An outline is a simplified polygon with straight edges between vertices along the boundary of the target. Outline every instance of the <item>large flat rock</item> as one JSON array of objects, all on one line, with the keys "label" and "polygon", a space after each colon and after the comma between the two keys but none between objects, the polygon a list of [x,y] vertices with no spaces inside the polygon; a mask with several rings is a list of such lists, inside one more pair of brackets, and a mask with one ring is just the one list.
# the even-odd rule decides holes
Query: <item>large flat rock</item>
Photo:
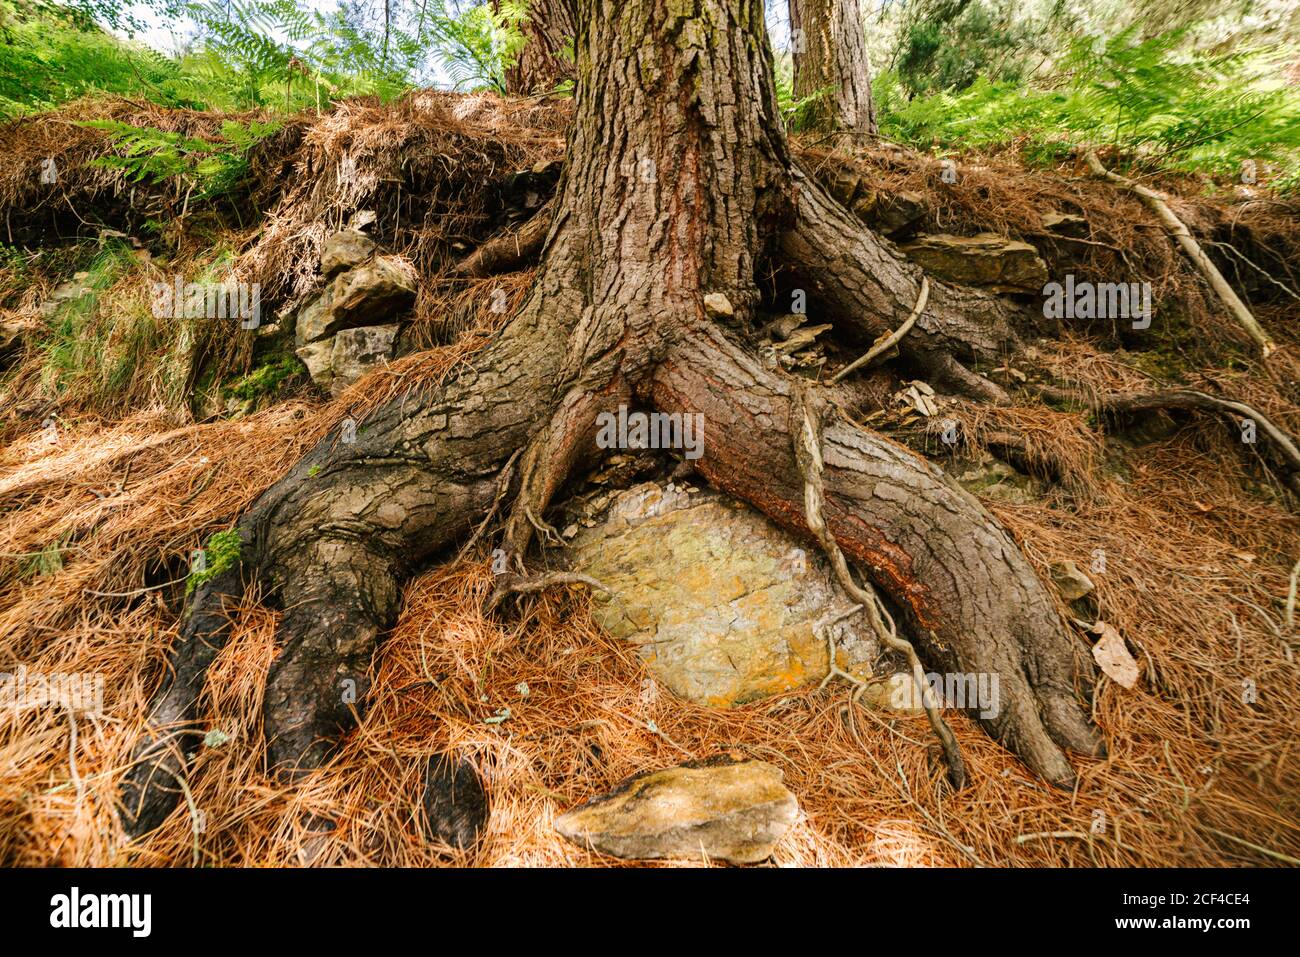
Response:
[{"label": "large flat rock", "polygon": [[635,643],[650,672],[674,693],[693,702],[716,707],[730,707],[818,683],[829,671],[827,628],[834,635],[839,667],[866,679],[880,648],[859,614],[829,627],[825,622],[853,606],[819,552],[747,506],[714,492],[646,482],[616,496],[604,521],[579,533],[570,544],[570,564],[607,585],[614,597],[594,592],[593,615],[607,632]]},{"label": "large flat rock", "polygon": [[941,234],[924,235],[901,247],[903,252],[927,271],[942,279],[961,284],[983,287],[996,292],[1040,293],[1048,278],[1046,265],[1034,247],[1026,243],[989,233],[983,233],[970,237]]},{"label": "large flat rock", "polygon": [[556,829],[573,843],[624,859],[702,859],[754,864],[770,857],[775,846],[796,822],[799,810],[795,796],[783,785],[781,770],[763,761],[738,761],[730,758],[648,772],[627,779],[607,794],[591,799],[556,820]]}]

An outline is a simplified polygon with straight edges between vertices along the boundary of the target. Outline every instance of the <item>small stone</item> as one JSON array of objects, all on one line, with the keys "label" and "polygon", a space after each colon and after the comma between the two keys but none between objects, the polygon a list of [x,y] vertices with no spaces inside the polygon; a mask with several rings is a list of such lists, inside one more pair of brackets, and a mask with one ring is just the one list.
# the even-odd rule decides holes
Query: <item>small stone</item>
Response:
[{"label": "small stone", "polygon": [[1063,598],[1070,603],[1085,596],[1093,591],[1095,586],[1091,579],[1081,571],[1073,561],[1055,562],[1051,567],[1051,576]]},{"label": "small stone", "polygon": [[898,238],[914,230],[929,212],[928,204],[923,195],[910,191],[900,191],[893,194],[869,191],[853,205],[852,210],[866,225],[892,238]]},{"label": "small stone", "polygon": [[328,238],[322,247],[321,260],[321,271],[327,279],[344,270],[356,267],[369,260],[376,250],[376,244],[367,236],[355,229],[346,229]]},{"label": "small stone", "polygon": [[714,318],[728,318],[734,316],[734,308],[725,294],[716,292],[705,295],[703,301],[707,314]]},{"label": "small stone", "polygon": [[297,349],[296,354],[306,367],[313,382],[318,386],[324,389],[329,389],[333,376],[332,371],[332,360],[334,344],[334,340],[330,338],[309,343]]},{"label": "small stone", "polygon": [[1088,233],[1088,223],[1084,217],[1076,214],[1050,212],[1042,216],[1043,225],[1046,230],[1057,235],[1073,238],[1085,238]]},{"label": "small stone", "polygon": [[795,796],[782,784],[783,771],[769,763],[755,760],[741,761],[729,757],[638,774],[619,784],[613,791],[590,800],[557,819],[556,828],[568,841],[623,859],[702,859],[747,864],[765,860],[798,819],[799,807]]}]

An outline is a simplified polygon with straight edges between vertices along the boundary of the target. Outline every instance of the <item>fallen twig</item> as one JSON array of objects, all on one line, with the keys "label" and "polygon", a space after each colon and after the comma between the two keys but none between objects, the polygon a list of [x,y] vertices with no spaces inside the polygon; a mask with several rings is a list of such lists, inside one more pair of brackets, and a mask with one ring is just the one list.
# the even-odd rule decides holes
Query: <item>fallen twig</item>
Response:
[{"label": "fallen twig", "polygon": [[1105,169],[1095,152],[1089,151],[1085,158],[1090,170],[1094,176],[1105,179],[1134,193],[1155,212],[1220,298],[1241,327],[1260,345],[1264,359],[1276,350],[1275,342],[1260,326],[1249,309],[1232,288],[1192,235],[1189,229],[1172,211],[1163,197],[1155,191],[1132,180]]},{"label": "fallen twig", "polygon": [[909,316],[895,331],[880,339],[861,357],[840,370],[829,380],[833,385],[855,370],[866,365],[898,344],[920,317],[928,301],[929,291],[929,278],[923,275],[917,300]]}]

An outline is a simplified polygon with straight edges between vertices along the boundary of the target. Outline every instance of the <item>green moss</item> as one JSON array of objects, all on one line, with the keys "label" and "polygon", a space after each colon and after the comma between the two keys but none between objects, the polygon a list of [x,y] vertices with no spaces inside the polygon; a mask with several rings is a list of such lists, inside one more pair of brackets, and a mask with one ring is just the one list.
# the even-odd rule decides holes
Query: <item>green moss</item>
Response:
[{"label": "green moss", "polygon": [[187,581],[186,592],[187,597],[195,589],[228,569],[238,562],[240,558],[242,545],[238,531],[233,529],[217,532],[210,536],[204,549],[205,559],[204,570],[190,573]]},{"label": "green moss", "polygon": [[300,366],[296,358],[290,355],[283,355],[270,362],[258,367],[240,379],[226,390],[229,396],[244,401],[254,400],[277,393],[283,384],[298,373]]}]

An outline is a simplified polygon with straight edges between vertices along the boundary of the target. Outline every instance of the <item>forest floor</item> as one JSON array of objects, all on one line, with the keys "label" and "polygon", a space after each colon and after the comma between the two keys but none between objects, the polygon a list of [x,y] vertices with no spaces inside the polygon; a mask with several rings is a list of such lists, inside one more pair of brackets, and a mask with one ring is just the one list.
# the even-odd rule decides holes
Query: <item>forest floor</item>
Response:
[{"label": "forest floor", "polygon": [[[1157,183],[1216,255],[1281,348],[1259,359],[1141,202],[1089,177],[1082,162],[1036,171],[1007,154],[955,157],[962,176],[948,184],[938,160],[886,147],[847,154],[809,143],[802,161],[854,179],[854,190],[925,197],[925,232],[992,231],[1035,243],[1054,274],[1149,280],[1160,308],[1149,338],[1081,319],[995,371],[1017,400],[998,409],[948,402],[943,417],[960,422],[964,460],[1011,432],[1027,437],[1014,463],[1031,495],[980,494],[1045,579],[1052,563],[1072,559],[1095,580],[1096,615],[1124,636],[1141,669],[1131,691],[1103,677],[1093,707],[1110,756],[1074,761],[1080,777],[1073,793],[1047,787],[961,713],[950,714],[972,780],[960,793],[948,788],[925,721],[856,707],[842,682],[726,710],[690,704],[651,684],[633,647],[593,625],[583,592],[548,592],[514,620],[483,617],[491,577],[488,546],[410,580],[399,620],[374,661],[369,707],[334,759],[291,786],[266,775],[260,709],[278,614],[249,594],[208,680],[202,719],[214,733],[196,756],[185,801],[156,833],[126,845],[113,803],[177,628],[189,555],[233,519],[334,425],[389,398],[437,383],[509,316],[483,306],[502,287],[516,306],[531,272],[480,280],[453,279],[450,266],[503,226],[500,182],[562,156],[566,106],[420,92],[390,107],[361,102],[291,120],[252,151],[247,192],[203,203],[175,183],[133,185],[89,161],[107,151],[103,134],[74,122],[102,116],[212,136],[226,117],[97,100],[0,128],[0,198],[10,246],[40,247],[35,259],[0,262],[0,320],[21,333],[0,367],[0,670],[104,675],[103,712],[78,714],[54,706],[0,709],[0,863],[12,865],[610,865],[555,833],[556,816],[636,772],[729,751],[777,764],[804,814],[772,858],[777,865],[1174,866],[1300,863],[1300,680],[1287,604],[1300,542],[1295,500],[1231,421],[1165,412],[1109,430],[1087,405],[1050,404],[1024,387],[1041,382],[1097,394],[1185,386],[1248,402],[1293,435],[1300,433],[1299,205],[1187,179]],[[226,265],[261,285],[264,308],[284,316],[314,290],[320,243],[362,208],[377,211],[373,235],[420,271],[421,291],[404,336],[412,351],[329,401],[282,361],[257,339],[166,327],[149,318],[149,282]],[[427,758],[449,747],[472,758],[485,775],[493,812],[481,846],[468,856],[424,840],[419,798]],[[937,440],[937,424],[890,401],[908,377],[885,366],[863,380],[871,426],[945,465],[957,452]],[[1091,229],[1084,244],[1049,241],[1043,214],[1081,212]],[[70,305],[41,310],[76,271],[91,291]],[[60,195],[40,196],[39,159],[57,157]],[[852,344],[832,345],[831,366],[856,354]]]}]

